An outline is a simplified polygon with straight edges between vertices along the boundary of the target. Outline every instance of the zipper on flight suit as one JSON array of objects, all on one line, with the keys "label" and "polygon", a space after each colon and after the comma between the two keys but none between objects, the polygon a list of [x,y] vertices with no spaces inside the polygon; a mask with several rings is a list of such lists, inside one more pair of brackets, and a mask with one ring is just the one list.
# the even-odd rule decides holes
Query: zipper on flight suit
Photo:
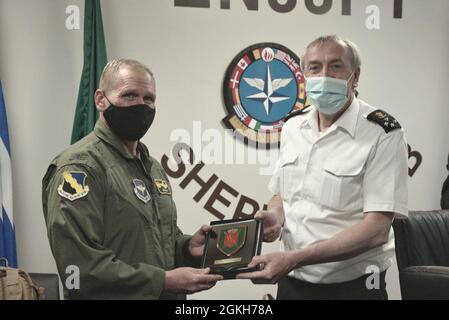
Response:
[{"label": "zipper on flight suit", "polygon": [[[156,199],[156,192],[154,188],[154,185],[153,180],[147,170],[141,158],[139,157],[140,158],[136,158],[136,159],[148,180],[150,181],[148,188],[151,195],[153,199],[152,204],[153,208],[156,213],[157,223],[159,227],[162,223],[160,214]],[[165,266],[166,264],[167,258],[165,250],[162,250],[163,258],[163,262]],[[162,240],[164,236],[161,228],[159,228],[159,232]]]}]

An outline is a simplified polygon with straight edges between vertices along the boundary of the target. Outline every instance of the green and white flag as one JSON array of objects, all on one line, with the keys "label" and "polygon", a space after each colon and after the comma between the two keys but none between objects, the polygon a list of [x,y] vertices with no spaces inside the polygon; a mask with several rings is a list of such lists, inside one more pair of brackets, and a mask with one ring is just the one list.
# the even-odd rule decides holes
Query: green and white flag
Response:
[{"label": "green and white flag", "polygon": [[92,131],[98,118],[98,113],[95,106],[94,99],[94,92],[98,87],[101,74],[104,67],[107,62],[106,48],[103,27],[101,11],[100,0],[85,0],[84,23],[84,62],[79,89],[71,140],[72,145]]}]

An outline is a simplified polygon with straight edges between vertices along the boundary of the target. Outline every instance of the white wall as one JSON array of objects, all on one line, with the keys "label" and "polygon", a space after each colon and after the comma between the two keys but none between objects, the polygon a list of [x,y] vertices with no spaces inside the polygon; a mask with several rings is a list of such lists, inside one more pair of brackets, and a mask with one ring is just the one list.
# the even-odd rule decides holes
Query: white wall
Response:
[{"label": "white wall", "polygon": [[46,237],[46,232],[41,203],[41,180],[49,162],[59,151],[66,147],[69,142],[74,113],[73,106],[76,100],[77,92],[82,65],[82,32],[70,32],[64,27],[66,6],[71,3],[82,5],[83,1],[1,1],[0,3],[0,71],[8,116],[12,161],[14,201],[14,218],[16,231],[19,265],[31,271],[52,272],[56,270]]},{"label": "white wall", "polygon": [[[449,110],[445,96],[449,82],[448,58],[449,2],[445,0],[406,0],[403,5],[403,19],[393,19],[393,1],[352,1],[352,16],[341,16],[341,1],[335,1],[331,11],[319,17],[307,11],[302,0],[290,13],[281,14],[272,10],[265,1],[259,1],[259,11],[248,11],[242,1],[231,1],[231,10],[220,10],[218,1],[213,1],[211,9],[201,9],[174,7],[174,0],[147,1],[143,0],[109,0],[102,3],[104,27],[109,58],[126,57],[138,59],[152,68],[156,75],[158,112],[155,123],[143,140],[157,159],[168,153],[174,143],[169,140],[170,133],[178,127],[192,131],[193,121],[201,120],[202,129],[215,128],[222,131],[221,119],[225,116],[221,95],[221,86],[226,67],[239,51],[252,44],[260,42],[277,42],[300,54],[307,43],[322,34],[336,33],[357,43],[362,51],[362,73],[359,87],[360,97],[373,105],[382,107],[395,116],[406,131],[409,144],[423,155],[423,162],[410,182],[410,209],[438,209],[441,186],[446,174],[445,165],[449,148],[448,136]],[[0,72],[8,115],[13,162],[14,212],[20,266],[32,272],[55,272],[56,268],[49,248],[41,206],[41,179],[50,160],[69,144],[75,106],[83,60],[82,55],[83,31],[65,29],[65,10],[68,5],[77,5],[83,13],[83,0],[0,0]],[[207,165],[200,174],[206,178],[214,173],[242,193],[263,203],[271,197],[265,187],[269,180],[269,176],[259,176],[258,165]],[[172,183],[179,214],[179,225],[187,233],[193,233],[198,226],[216,219],[202,208],[210,192],[198,204],[191,199],[199,187],[192,184],[183,190],[178,186],[181,179],[173,179]],[[275,286],[257,286],[245,281],[228,281],[219,284],[211,291],[194,295],[194,299],[260,299],[265,292],[275,293]],[[366,7],[374,3],[380,8],[380,30],[369,30],[365,27]],[[388,274],[390,298],[400,298],[395,265]],[[237,203],[233,200],[229,209],[221,207],[230,219]],[[277,244],[263,246],[265,252],[277,250]]]}]

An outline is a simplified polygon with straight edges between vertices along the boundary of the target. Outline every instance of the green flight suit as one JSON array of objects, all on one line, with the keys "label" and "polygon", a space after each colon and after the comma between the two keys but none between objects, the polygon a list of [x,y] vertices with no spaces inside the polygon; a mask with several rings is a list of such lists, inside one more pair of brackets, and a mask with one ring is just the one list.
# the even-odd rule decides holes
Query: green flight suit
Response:
[{"label": "green flight suit", "polygon": [[[177,214],[168,179],[160,164],[150,156],[147,149],[141,142],[138,147],[140,157],[131,156],[119,139],[100,118],[95,127],[94,131],[59,155],[51,163],[43,180],[43,207],[50,244],[64,287],[65,298],[76,299],[182,299],[186,296],[164,293],[165,270],[170,270],[180,266],[193,266],[199,262],[188,254],[187,245],[190,236],[184,236],[177,226]],[[70,291],[65,285],[66,278],[74,274],[73,269],[67,268],[72,265],[78,267],[80,272],[79,289],[74,288],[73,278],[68,279],[71,284]]]}]

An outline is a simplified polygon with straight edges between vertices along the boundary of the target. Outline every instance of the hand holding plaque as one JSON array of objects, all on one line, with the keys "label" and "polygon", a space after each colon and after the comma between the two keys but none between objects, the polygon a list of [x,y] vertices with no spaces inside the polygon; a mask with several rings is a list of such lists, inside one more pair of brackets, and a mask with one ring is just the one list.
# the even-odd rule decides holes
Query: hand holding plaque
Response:
[{"label": "hand holding plaque", "polygon": [[210,267],[212,273],[223,275],[225,279],[233,279],[237,273],[254,271],[256,268],[248,268],[248,265],[254,256],[260,254],[263,237],[263,224],[259,221],[252,219],[246,219],[242,220],[227,220],[210,222],[212,229],[208,235],[207,240],[202,259],[202,268]]}]

